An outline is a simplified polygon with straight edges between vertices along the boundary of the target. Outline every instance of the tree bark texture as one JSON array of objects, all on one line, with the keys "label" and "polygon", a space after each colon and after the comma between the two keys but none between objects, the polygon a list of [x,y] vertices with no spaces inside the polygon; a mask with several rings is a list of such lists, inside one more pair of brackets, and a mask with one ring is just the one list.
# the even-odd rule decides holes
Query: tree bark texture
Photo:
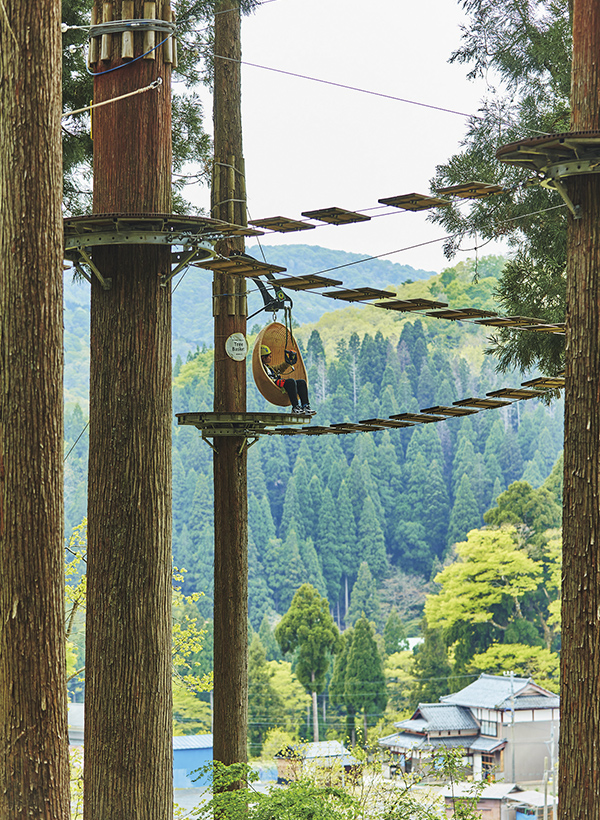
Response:
[{"label": "tree bark texture", "polygon": [[3,0],[0,17],[0,820],[66,820],[70,816],[64,619],[63,472],[63,427],[62,248],[61,63],[60,4],[53,0]]},{"label": "tree bark texture", "polygon": [[[93,276],[91,310],[90,436],[88,511],[88,537],[84,815],[87,820],[172,820],[171,563],[171,287],[162,287],[160,277],[170,273],[170,246],[110,245],[93,250],[94,263],[111,284],[106,291]],[[153,60],[142,59],[95,78],[94,100],[99,102],[145,86],[162,76],[162,87],[95,110],[94,114],[94,212],[99,213],[169,213],[171,208],[171,136],[170,67],[164,65],[161,47]],[[91,66],[96,74],[126,62],[120,59],[121,35],[113,35],[111,58]],[[135,56],[144,52],[143,33],[135,34]],[[120,19],[124,3],[113,3],[112,18]],[[134,17],[143,18],[144,3],[135,0]],[[156,18],[162,17],[166,8],[156,3]],[[165,36],[156,32],[156,44]]]},{"label": "tree bark texture", "polygon": [[[600,624],[600,486],[599,463],[600,425],[600,227],[598,221],[600,202],[600,177],[589,175],[565,180],[573,203],[580,206],[581,219],[569,218],[568,237],[566,345],[565,436],[563,531],[562,649],[561,654],[561,727],[559,757],[559,817],[563,820],[600,820]],[[591,0],[575,0],[573,24],[572,131],[600,129],[598,54],[600,47],[600,7]]]},{"label": "tree bark texture", "polygon": [[[216,451],[213,462],[215,495],[214,648],[214,758],[226,764],[246,761],[247,747],[248,708],[247,563],[248,516],[247,503],[247,461],[245,439],[236,437],[215,438]],[[219,0],[215,10],[215,54],[231,58],[236,62],[215,58],[214,91],[214,160],[212,194],[212,216],[240,225],[246,226],[245,188],[241,122],[241,82],[240,9],[237,0]],[[233,333],[246,333],[246,287],[244,278],[214,272],[213,284],[215,324],[215,387],[214,408],[216,412],[246,412],[246,361],[237,362],[227,356],[224,342]],[[244,249],[243,238],[232,238],[217,244],[217,251],[225,256]]]}]

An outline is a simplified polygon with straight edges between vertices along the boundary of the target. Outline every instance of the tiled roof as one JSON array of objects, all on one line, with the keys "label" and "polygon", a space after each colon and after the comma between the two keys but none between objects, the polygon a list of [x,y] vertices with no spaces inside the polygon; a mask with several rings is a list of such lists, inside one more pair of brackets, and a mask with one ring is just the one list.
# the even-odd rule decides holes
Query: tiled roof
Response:
[{"label": "tiled roof", "polygon": [[422,747],[423,743],[426,739],[421,736],[408,734],[409,733],[400,732],[385,737],[378,740],[379,745],[388,748],[396,748],[405,750],[418,748]]},{"label": "tiled roof", "polygon": [[304,744],[299,748],[300,753],[304,759],[310,759],[332,757],[340,757],[349,753],[339,741],[324,741],[322,742],[312,742]]},{"label": "tiled roof", "polygon": [[419,705],[412,718],[395,724],[397,728],[405,731],[420,732],[470,730],[475,734],[478,730],[478,725],[468,708],[451,704],[441,703],[426,703]]},{"label": "tiled roof", "polygon": [[473,751],[478,751],[490,753],[506,745],[507,739],[486,738],[480,736],[471,742],[469,748]]},{"label": "tiled roof", "polygon": [[173,739],[173,750],[188,749],[205,749],[213,747],[213,734],[198,734],[196,735],[174,736]]},{"label": "tiled roof", "polygon": [[[508,783],[498,782],[486,786],[481,793],[480,799],[491,799],[502,800],[509,796],[519,798],[519,793],[523,791],[519,786],[513,783]],[[473,783],[464,783],[455,783],[451,788],[449,787],[443,790],[444,797],[468,797],[473,795]]]},{"label": "tiled roof", "polygon": [[[504,676],[498,676],[482,674],[477,680],[458,692],[441,698],[442,703],[458,705],[473,708],[502,709],[509,709],[514,696],[514,709],[540,708],[557,708],[558,704],[557,696],[534,683],[532,679]],[[530,698],[537,700],[535,707],[531,705],[534,701]]]},{"label": "tiled roof", "polygon": [[[505,744],[507,740],[484,740],[471,736],[456,736],[430,737],[415,735],[404,731],[382,738],[378,741],[379,745],[385,748],[410,751],[425,749],[448,748],[461,748],[466,750],[487,751],[492,751]],[[486,748],[489,743],[490,749]]]},{"label": "tiled roof", "polygon": [[515,698],[515,709],[555,708],[560,708],[560,699],[558,695],[551,697],[536,695],[523,695]]}]

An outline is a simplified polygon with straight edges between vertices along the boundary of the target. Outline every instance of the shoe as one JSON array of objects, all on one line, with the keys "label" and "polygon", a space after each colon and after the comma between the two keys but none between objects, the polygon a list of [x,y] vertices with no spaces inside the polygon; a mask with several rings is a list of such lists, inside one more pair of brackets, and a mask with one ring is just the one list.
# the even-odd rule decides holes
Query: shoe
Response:
[{"label": "shoe", "polygon": [[304,414],[305,411],[303,409],[300,405],[293,405],[291,409],[291,414]]},{"label": "shoe", "polygon": [[302,412],[305,414],[311,415],[315,415],[317,411],[310,409],[310,405],[306,404],[302,406]]}]

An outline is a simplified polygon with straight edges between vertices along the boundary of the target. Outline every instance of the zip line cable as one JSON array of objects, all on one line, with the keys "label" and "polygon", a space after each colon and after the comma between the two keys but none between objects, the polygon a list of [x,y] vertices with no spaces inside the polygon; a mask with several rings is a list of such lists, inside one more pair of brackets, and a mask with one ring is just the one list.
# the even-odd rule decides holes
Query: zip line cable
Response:
[{"label": "zip line cable", "polygon": [[87,429],[89,425],[89,420],[88,420],[81,432],[73,444],[68,452],[65,456],[63,460],[63,462],[65,462]]},{"label": "zip line cable", "polygon": [[460,111],[439,106],[366,89],[337,82],[267,66],[220,55],[213,54],[213,58],[237,63],[248,66],[318,83],[361,93],[381,98],[426,108],[438,111],[445,113],[449,113],[468,118],[484,119],[478,115],[470,114]]},{"label": "zip line cable", "polygon": [[[315,271],[302,275],[307,276],[314,276],[338,270],[396,254],[452,239],[463,235],[468,232],[465,229],[457,232],[434,239],[380,254],[366,257],[346,263],[328,268]],[[566,207],[564,204],[558,205],[510,218],[500,222],[501,225],[538,215]],[[314,290],[306,291],[312,295],[323,296],[323,294]],[[294,278],[298,275],[285,273],[280,274],[284,277]],[[343,289],[348,286],[343,285],[333,287]],[[382,216],[392,215],[396,211],[389,214],[383,214]],[[264,258],[264,252],[261,246],[261,249]],[[258,292],[253,290],[248,293]],[[326,227],[318,225],[314,227]],[[221,294],[225,296],[230,294]]]}]

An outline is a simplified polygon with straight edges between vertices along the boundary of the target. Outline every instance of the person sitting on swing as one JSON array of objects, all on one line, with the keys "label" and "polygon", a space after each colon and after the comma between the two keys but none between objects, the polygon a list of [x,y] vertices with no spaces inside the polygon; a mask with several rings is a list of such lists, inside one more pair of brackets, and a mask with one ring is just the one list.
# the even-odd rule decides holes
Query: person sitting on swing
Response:
[{"label": "person sitting on swing", "polygon": [[289,367],[287,363],[276,366],[272,365],[272,351],[268,346],[263,344],[260,350],[262,366],[267,375],[278,387],[286,392],[291,402],[291,413],[296,414],[307,414],[314,415],[316,411],[311,410],[308,397],[308,388],[305,379],[282,378],[281,371]]}]

